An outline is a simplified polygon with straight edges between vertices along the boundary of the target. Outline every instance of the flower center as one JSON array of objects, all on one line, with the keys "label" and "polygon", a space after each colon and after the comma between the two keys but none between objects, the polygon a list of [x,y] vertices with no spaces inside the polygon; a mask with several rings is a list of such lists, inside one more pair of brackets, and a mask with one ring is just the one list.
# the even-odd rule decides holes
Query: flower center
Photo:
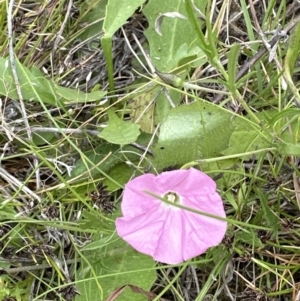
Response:
[{"label": "flower center", "polygon": [[164,196],[169,202],[176,203],[180,203],[180,199],[178,194],[174,192],[169,192],[164,195]]}]

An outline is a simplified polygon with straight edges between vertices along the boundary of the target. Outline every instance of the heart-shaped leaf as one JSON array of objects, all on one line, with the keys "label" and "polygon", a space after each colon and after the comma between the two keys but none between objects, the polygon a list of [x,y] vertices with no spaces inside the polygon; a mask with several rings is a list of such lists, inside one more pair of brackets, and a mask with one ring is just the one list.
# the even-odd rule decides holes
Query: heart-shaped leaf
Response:
[{"label": "heart-shaped leaf", "polygon": [[217,156],[228,147],[229,140],[235,127],[231,113],[222,108],[206,102],[199,101],[189,105],[184,105],[170,110],[165,121],[160,128],[159,140],[154,151],[155,157],[155,161],[159,167],[163,167],[171,165],[180,165],[197,159],[206,158]]},{"label": "heart-shaped leaf", "polygon": [[107,126],[99,135],[99,136],[108,142],[115,144],[124,145],[129,144],[135,142],[140,134],[139,128],[140,126],[131,122],[127,122],[121,119],[111,110],[108,111],[109,121]]},{"label": "heart-shaped leaf", "polygon": [[[196,47],[197,36],[196,32],[189,21],[182,18],[187,17],[184,1],[180,0],[165,1],[157,0],[149,0],[143,11],[149,23],[149,28],[144,32],[147,38],[150,46],[150,54],[153,63],[160,72],[168,72],[177,67],[179,62],[177,53],[179,48],[184,44],[188,45],[189,49]],[[204,11],[207,1],[199,0],[194,0],[195,4],[200,10]],[[162,19],[161,15],[168,16],[163,19],[163,23],[159,24]],[[170,18],[170,16],[175,16],[175,18]],[[157,28],[159,28],[159,33],[157,33]]]},{"label": "heart-shaped leaf", "polygon": [[[77,273],[77,280],[87,279],[83,282],[78,282],[77,287],[82,294],[76,298],[76,301],[95,300],[107,300],[108,296],[121,286],[129,284],[137,286],[144,290],[150,290],[151,287],[157,276],[154,269],[155,263],[153,259],[136,251],[127,245],[127,243],[120,239],[117,240],[111,239],[111,243],[103,243],[103,248],[99,247],[97,250],[84,252],[85,256],[89,257],[90,265],[83,261],[81,268]],[[142,295],[137,295],[135,300],[144,300]],[[95,274],[98,278],[98,284],[94,278]],[[117,300],[128,300],[121,297]],[[92,266],[94,273],[90,270]],[[102,290],[103,296],[101,296],[101,291]]]}]

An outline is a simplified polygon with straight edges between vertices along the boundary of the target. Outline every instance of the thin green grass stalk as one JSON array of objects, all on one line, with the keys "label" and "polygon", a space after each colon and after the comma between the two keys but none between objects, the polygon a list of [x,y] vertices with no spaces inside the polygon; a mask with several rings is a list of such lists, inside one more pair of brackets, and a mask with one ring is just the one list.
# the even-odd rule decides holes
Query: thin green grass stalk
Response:
[{"label": "thin green grass stalk", "polygon": [[[274,24],[280,24],[281,26],[285,25],[286,13],[287,3],[286,1],[282,1],[281,0],[280,5],[276,13],[276,15],[274,19]],[[281,22],[280,20],[281,18]]]},{"label": "thin green grass stalk", "polygon": [[103,297],[103,290],[100,282],[98,278],[100,278],[96,273],[93,266],[91,265],[89,260],[88,259],[79,249],[74,241],[72,236],[70,236],[70,238],[75,249],[78,255],[81,259],[82,260],[88,265],[91,270],[93,277],[93,278],[96,282],[97,286],[99,289],[101,293],[102,299]]},{"label": "thin green grass stalk", "polygon": [[258,176],[257,173],[253,174],[249,172],[249,173],[242,171],[227,169],[211,169],[213,170],[205,171],[205,173],[210,174],[219,174],[217,173],[225,174],[229,174],[235,176],[240,176],[244,178],[245,177],[250,178],[248,179],[253,179],[253,181],[257,181],[267,183],[268,181],[264,178]]},{"label": "thin green grass stalk", "polygon": [[286,289],[284,290],[280,289],[279,291],[273,292],[268,292],[267,291],[266,296],[271,298],[278,297],[288,294],[293,293],[295,292],[295,288],[294,287],[290,289]]},{"label": "thin green grass stalk", "polygon": [[[184,299],[180,294],[174,284],[174,283],[178,281],[179,278],[185,270],[186,269],[181,269],[180,272],[176,273],[176,276],[171,280],[169,279],[167,274],[165,273],[163,269],[162,268],[160,272],[163,274],[164,278],[167,282],[169,284],[164,288],[168,290],[172,290],[172,291],[177,298],[175,299],[179,301],[184,301]],[[175,281],[173,281],[174,279],[175,277]]]},{"label": "thin green grass stalk", "polygon": [[[88,5],[85,8],[82,4],[82,8],[80,14],[76,20],[74,24],[74,27],[77,28],[85,17],[91,12],[95,9],[99,8],[98,4],[102,2],[103,8],[104,10],[106,5],[105,1],[101,0],[95,0],[91,2],[85,2],[84,4]],[[99,22],[104,20],[104,18],[102,18],[98,20],[96,21]],[[99,28],[102,28],[102,24],[99,24]],[[91,24],[86,25],[89,26],[93,24]]]},{"label": "thin green grass stalk", "polygon": [[[274,7],[277,2],[277,0],[271,0],[268,2],[268,6],[264,16],[262,24],[265,25],[265,24],[270,25],[272,25],[267,21],[271,21],[273,18],[274,17],[270,15],[272,15],[274,11]],[[263,29],[268,30],[270,29],[269,26],[266,28]],[[282,3],[286,1],[281,1],[281,3]],[[278,24],[277,21],[276,24]]]},{"label": "thin green grass stalk", "polygon": [[[207,44],[206,39],[198,23],[199,23],[194,13],[193,9],[193,5],[191,0],[185,0],[188,18],[197,34],[198,35],[199,43],[198,43],[200,47],[206,55],[211,65],[215,67],[221,73],[224,78],[226,82],[229,82],[229,77],[227,72],[224,68],[220,60],[218,53],[217,46],[216,48],[217,43],[215,35],[212,31],[211,25],[208,17],[206,24],[207,30],[208,42]],[[236,96],[243,107],[252,119],[258,124],[260,123],[259,119],[255,115],[244,100],[235,86],[233,90],[229,91],[232,93],[233,97]],[[232,88],[230,85],[228,89]],[[210,7],[210,5],[207,6]]]},{"label": "thin green grass stalk", "polygon": [[[11,198],[12,200],[19,195],[22,194],[22,187],[26,186],[30,180],[35,174],[36,173],[36,169],[38,169],[42,166],[42,162],[41,161],[35,169],[34,169],[29,173],[24,181],[22,186],[16,190],[14,194],[13,194]],[[8,157],[5,158],[8,159]]]},{"label": "thin green grass stalk", "polygon": [[234,92],[237,91],[236,82],[236,77],[238,66],[238,59],[240,52],[240,44],[234,44],[231,48],[228,55],[228,88],[229,90]]},{"label": "thin green grass stalk", "polygon": [[[210,21],[208,17],[206,19],[207,34],[208,38],[206,38],[199,25],[199,23],[194,13],[193,4],[191,0],[186,0],[186,9],[189,21],[191,22],[192,26],[196,32],[199,40],[198,44],[207,57],[211,65],[221,72],[222,76],[227,80],[228,79],[228,75],[220,61],[216,44],[216,40],[215,35],[212,31]],[[210,0],[208,3],[208,7],[210,7]]]},{"label": "thin green grass stalk", "polygon": [[260,260],[256,258],[252,257],[251,260],[256,264],[262,268],[265,269],[274,274],[284,282],[288,284],[292,287],[293,287],[293,284],[290,282],[288,280],[275,270],[276,269],[278,269],[279,268],[275,265],[273,265],[264,261]]},{"label": "thin green grass stalk", "polygon": [[198,159],[200,160],[190,162],[182,166],[182,169],[186,169],[190,167],[196,166],[202,163],[206,163],[218,161],[223,161],[223,160],[246,157],[251,155],[260,154],[260,153],[276,151],[278,149],[274,147],[270,148],[266,148],[248,152],[231,155],[206,159]]},{"label": "thin green grass stalk", "polygon": [[213,57],[214,58],[212,50],[206,42],[205,36],[204,35],[200,27],[199,28],[199,23],[194,13],[193,9],[193,5],[191,1],[192,0],[187,0],[185,1],[186,5],[186,9],[188,17],[188,18],[197,34],[198,35],[199,43],[200,48],[201,48],[210,61],[213,61]]},{"label": "thin green grass stalk", "polygon": [[[25,141],[17,137],[15,138],[20,141],[24,146],[28,147],[33,153],[37,155],[42,162],[43,163],[53,171],[53,172],[58,178],[65,186],[67,188],[81,201],[88,207],[90,207],[86,202],[68,183],[64,177],[54,168],[53,167],[50,162],[39,153],[39,149],[34,147],[35,146],[25,143]],[[72,144],[74,145],[73,141]]]},{"label": "thin green grass stalk", "polygon": [[213,285],[215,282],[215,278],[220,277],[221,279],[222,270],[223,272],[231,256],[231,254],[223,254],[218,259],[206,282],[202,287],[200,292],[195,301],[201,301],[205,300],[205,298],[210,289]]},{"label": "thin green grass stalk", "polygon": [[288,47],[284,63],[284,69],[285,79],[287,82],[295,97],[296,97],[299,105],[300,102],[300,95],[297,88],[294,83],[292,77],[294,73],[295,64],[297,59],[298,59],[298,55],[300,47],[299,45],[300,39],[300,23],[298,23],[292,31],[291,35],[290,35],[288,43]]},{"label": "thin green grass stalk", "polygon": [[[253,190],[254,189],[255,189],[259,182],[257,180],[255,176],[251,177],[249,177],[250,181],[247,185],[247,190],[245,195],[245,199],[247,200],[251,199],[251,194]],[[266,158],[268,154],[269,153],[265,153],[259,157],[257,162],[256,163],[254,168],[253,169],[253,175],[257,175],[262,174],[263,170],[262,171],[263,165],[263,163]],[[269,181],[266,179],[262,180],[264,181],[259,181],[262,183],[266,183]]]},{"label": "thin green grass stalk", "polygon": [[186,268],[191,262],[192,261],[186,261],[181,267],[174,278],[169,282],[169,284],[151,301],[159,301],[160,299],[171,287],[178,279],[181,274],[183,273]]},{"label": "thin green grass stalk", "polygon": [[280,75],[277,79],[277,84],[278,88],[277,95],[278,99],[278,103],[277,107],[279,113],[280,112],[284,109],[284,92],[282,88],[280,77],[281,76],[282,76],[283,72],[282,72],[277,75]]},{"label": "thin green grass stalk", "polygon": [[[246,0],[241,0],[241,4],[246,25],[249,38],[250,41],[256,41],[255,36],[251,20],[248,9],[247,10],[247,5],[245,1]],[[255,67],[257,79],[256,83],[258,88],[259,93],[261,93],[263,91],[262,82],[263,84],[262,75],[261,77],[262,72],[260,66],[257,64]],[[255,55],[258,49],[258,44],[254,43],[251,48],[252,48],[252,54]]]},{"label": "thin green grass stalk", "polygon": [[[215,67],[222,75],[227,82],[229,81],[228,71],[226,70],[225,69],[220,59],[220,57],[218,51],[218,46],[217,48],[218,43],[217,36],[215,32],[213,31],[211,22],[209,16],[207,16],[206,21],[206,34],[208,42],[207,46],[210,51],[211,51],[212,55],[210,59],[210,61],[211,65]],[[211,2],[211,0],[208,0],[207,9],[207,13],[210,14]],[[203,36],[202,31],[198,31],[201,32]]]},{"label": "thin green grass stalk", "polygon": [[248,114],[252,119],[254,121],[258,124],[260,124],[260,120],[256,116],[249,107],[245,100],[244,101],[243,97],[237,89],[233,95],[235,95],[239,103],[241,103],[242,106]]},{"label": "thin green grass stalk", "polygon": [[[22,49],[27,42],[28,36],[28,32],[25,32],[25,33],[21,35],[21,37],[17,43],[16,44],[14,48],[16,54],[22,54],[17,52],[22,51]],[[39,19],[39,16],[37,15],[33,22],[28,26],[28,31],[34,30],[35,27],[38,27],[37,23]],[[34,46],[33,48],[26,57],[24,61],[26,66],[28,64],[28,60],[31,60],[32,58],[32,54],[36,49],[37,46]],[[51,18],[49,18],[47,24],[43,29],[43,33],[45,33],[50,25],[53,25],[53,19]],[[46,1],[42,7],[43,11],[46,8],[47,4],[47,2]],[[40,41],[45,38],[41,35],[38,39],[38,41]],[[61,3],[64,3],[64,1],[61,1]],[[16,55],[19,57],[21,56]]]},{"label": "thin green grass stalk", "polygon": [[[47,35],[47,31],[48,27],[46,25],[37,39],[34,43],[29,52],[26,56],[23,63],[26,67],[30,68],[34,65],[37,63],[34,60],[34,56],[38,48],[41,43],[45,38],[44,34]],[[19,41],[15,48],[17,52],[19,48],[20,49],[20,53],[18,53],[18,57],[22,57],[22,53],[21,53],[23,45],[26,44],[26,41],[28,37],[26,32]],[[37,26],[35,23],[36,22],[34,22],[30,24],[30,28],[33,28]],[[48,53],[45,53],[44,56],[48,56]],[[37,17],[35,21],[39,20],[38,19]],[[47,24],[51,25],[53,24],[49,23]]]},{"label": "thin green grass stalk", "polygon": [[[271,29],[276,29],[276,28],[279,24],[283,26],[284,26],[285,22],[286,12],[286,1],[280,1],[279,7],[277,8],[274,6],[279,2],[275,0],[272,0],[268,2],[268,6],[262,22],[262,29],[268,31]],[[274,16],[274,12],[276,13],[275,18]]]},{"label": "thin green grass stalk", "polygon": [[[282,97],[283,99],[281,84],[281,75],[282,77],[284,71],[282,70],[281,72],[277,72],[277,73],[273,72],[268,76],[270,76],[270,80],[262,92],[256,95],[250,102],[250,106],[254,107],[258,110],[262,110],[262,106],[268,106],[269,107],[273,105],[270,101],[270,95],[272,95],[272,89],[274,89],[274,87],[278,87],[277,95],[279,96],[278,101],[276,99],[276,107],[279,111],[283,108],[282,105]],[[261,105],[261,106],[258,106],[258,101],[260,101],[265,98],[268,99],[264,101]],[[272,96],[273,99],[276,96]]]},{"label": "thin green grass stalk", "polygon": [[3,1],[0,5],[0,46],[0,53],[7,47],[8,47],[7,31],[6,18],[7,14],[6,5],[6,1]]},{"label": "thin green grass stalk", "polygon": [[114,79],[114,72],[113,68],[114,68],[113,64],[112,49],[112,38],[110,37],[103,36],[101,39],[101,44],[106,61],[107,66],[108,78],[109,84],[109,88],[110,92],[113,92],[115,90]]}]

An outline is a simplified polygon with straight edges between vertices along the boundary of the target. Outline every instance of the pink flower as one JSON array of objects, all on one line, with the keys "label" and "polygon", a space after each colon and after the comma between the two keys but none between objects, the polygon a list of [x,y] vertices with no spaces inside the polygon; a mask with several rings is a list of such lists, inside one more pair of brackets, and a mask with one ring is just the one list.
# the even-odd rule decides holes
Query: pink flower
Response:
[{"label": "pink flower", "polygon": [[207,249],[220,243],[226,232],[227,222],[188,211],[168,204],[146,193],[148,191],[184,206],[222,217],[226,217],[223,206],[222,199],[216,191],[216,184],[209,176],[194,168],[188,170],[176,170],[162,173],[157,176],[151,174],[147,174],[137,177],[126,184],[121,206],[123,217],[116,219],[116,226],[118,234],[134,248],[140,252],[152,256],[154,260],[169,264],[177,264],[206,252]]}]

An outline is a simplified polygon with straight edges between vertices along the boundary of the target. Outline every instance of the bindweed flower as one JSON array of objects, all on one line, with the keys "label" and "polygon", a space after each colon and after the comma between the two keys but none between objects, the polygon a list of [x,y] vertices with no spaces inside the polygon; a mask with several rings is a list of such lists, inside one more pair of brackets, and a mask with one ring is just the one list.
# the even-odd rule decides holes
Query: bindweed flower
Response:
[{"label": "bindweed flower", "polygon": [[220,243],[224,236],[226,231],[227,223],[223,221],[196,213],[170,205],[165,202],[150,195],[147,191],[165,198],[169,201],[194,209],[225,218],[225,213],[222,200],[220,196],[216,191],[216,184],[208,175],[194,168],[187,170],[177,170],[164,172],[156,176],[152,174],[144,174],[128,182],[125,187],[121,206],[123,217],[116,219],[116,226],[118,234],[134,248],[140,252],[152,256],[154,260],[169,264],[177,264],[206,252],[207,249]]}]

